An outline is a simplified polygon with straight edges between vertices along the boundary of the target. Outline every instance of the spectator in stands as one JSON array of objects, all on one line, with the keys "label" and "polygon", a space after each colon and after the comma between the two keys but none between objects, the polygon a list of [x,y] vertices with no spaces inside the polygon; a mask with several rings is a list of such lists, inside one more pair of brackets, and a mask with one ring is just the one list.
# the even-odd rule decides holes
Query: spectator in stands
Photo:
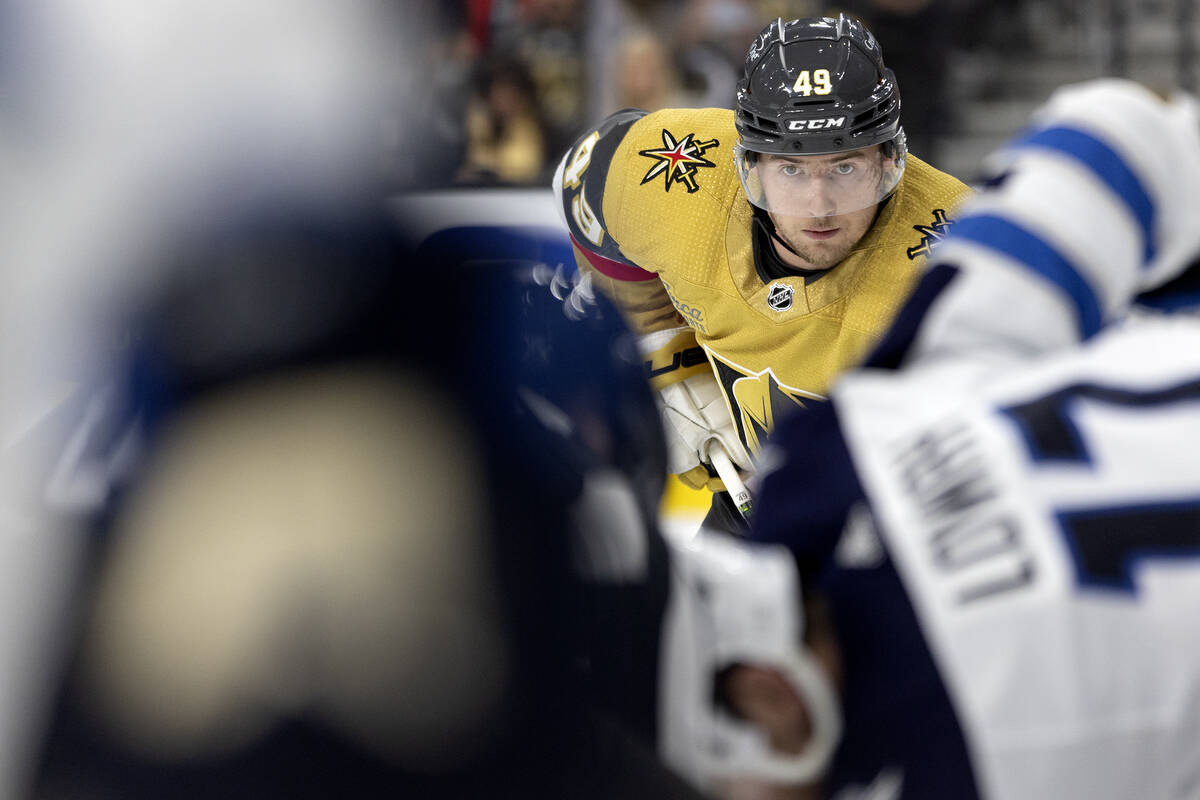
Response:
[{"label": "spectator in stands", "polygon": [[[729,108],[734,94],[734,88],[740,76],[746,51],[766,18],[747,0],[690,0],[682,10],[682,21],[677,41],[677,57],[683,72],[685,88],[692,97],[691,106]],[[787,12],[785,18],[795,15]]]},{"label": "spectator in stands", "polygon": [[508,184],[528,184],[547,179],[546,133],[536,86],[526,66],[515,59],[499,58],[485,63],[476,84],[480,91],[468,104],[466,121],[467,141],[464,164],[459,176],[461,182],[498,182]]},{"label": "spectator in stands", "polygon": [[[421,65],[406,71],[397,92],[404,101],[384,123],[383,177],[390,188],[446,186],[452,183],[466,156],[467,136],[465,123],[472,76],[480,56],[480,45],[469,29],[467,14],[461,2],[446,2],[405,11],[415,29],[425,33],[406,44],[412,64]],[[419,132],[408,122],[413,119],[422,120]]]},{"label": "spectator in stands", "polygon": [[683,104],[679,92],[677,75],[670,51],[659,36],[644,28],[636,28],[624,34],[618,45],[613,71],[616,91],[616,108],[638,108],[649,111],[667,107],[676,107]]},{"label": "spectator in stands", "polygon": [[518,6],[516,18],[494,33],[492,52],[517,58],[526,65],[537,88],[538,99],[546,121],[548,137],[547,152],[558,152],[570,143],[585,116],[589,96],[584,27],[584,5],[576,0],[527,0]]}]

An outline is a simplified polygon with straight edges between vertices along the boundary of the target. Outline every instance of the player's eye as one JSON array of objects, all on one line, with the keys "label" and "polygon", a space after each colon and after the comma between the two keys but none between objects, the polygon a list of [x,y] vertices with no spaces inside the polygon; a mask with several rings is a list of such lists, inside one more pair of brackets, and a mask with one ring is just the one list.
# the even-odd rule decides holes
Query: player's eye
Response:
[{"label": "player's eye", "polygon": [[790,177],[796,176],[800,174],[800,168],[794,164],[785,163],[785,164],[781,166],[780,170],[783,175]]},{"label": "player's eye", "polygon": [[855,164],[848,162],[841,162],[835,165],[834,170],[835,174],[845,176],[852,174],[855,170]]}]

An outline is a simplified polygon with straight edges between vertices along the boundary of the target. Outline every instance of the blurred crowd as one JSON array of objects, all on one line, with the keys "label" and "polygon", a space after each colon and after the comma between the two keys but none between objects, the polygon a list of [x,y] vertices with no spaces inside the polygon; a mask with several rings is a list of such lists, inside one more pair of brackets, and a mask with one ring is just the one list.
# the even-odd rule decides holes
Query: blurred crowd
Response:
[{"label": "blurred crowd", "polygon": [[[887,62],[897,74],[903,97],[903,119],[911,150],[936,164],[938,141],[953,128],[952,54],[966,50],[980,54],[1029,46],[1021,0],[848,0],[837,4],[813,0],[459,0],[440,4],[439,34],[428,42],[428,80],[438,103],[429,120],[429,129],[439,140],[440,157],[424,163],[420,182],[428,186],[469,185],[546,185],[562,150],[589,124],[620,108],[730,107],[748,43],[771,20],[849,12],[864,20],[881,42]],[[395,153],[396,163],[404,163],[406,154]]]}]

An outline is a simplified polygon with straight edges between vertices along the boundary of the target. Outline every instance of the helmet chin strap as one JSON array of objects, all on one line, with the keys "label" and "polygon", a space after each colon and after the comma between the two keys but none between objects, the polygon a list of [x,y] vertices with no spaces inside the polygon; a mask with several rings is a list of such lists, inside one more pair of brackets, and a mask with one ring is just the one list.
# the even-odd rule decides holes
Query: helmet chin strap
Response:
[{"label": "helmet chin strap", "polygon": [[789,252],[808,263],[808,259],[798,252],[787,242],[779,235],[772,219],[767,212],[755,205],[752,215],[753,221],[775,241]]}]

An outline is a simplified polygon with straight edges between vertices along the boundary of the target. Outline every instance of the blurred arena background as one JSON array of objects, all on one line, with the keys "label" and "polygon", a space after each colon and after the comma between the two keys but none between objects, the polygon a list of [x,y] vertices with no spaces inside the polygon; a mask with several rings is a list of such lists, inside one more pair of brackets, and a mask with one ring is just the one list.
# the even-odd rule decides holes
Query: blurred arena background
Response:
[{"label": "blurred arena background", "polygon": [[847,11],[862,18],[877,36],[901,86],[904,123],[913,153],[968,182],[977,172],[979,159],[1021,126],[1029,111],[1061,83],[1104,75],[1131,77],[1148,83],[1195,88],[1196,3],[1186,0],[865,0],[830,4],[800,0],[468,0],[442,4],[441,39],[432,45],[443,68],[429,80],[443,82],[445,152],[451,166],[429,177],[445,184],[545,184],[557,154],[584,125],[622,107],[729,106],[747,44],[767,20]]}]

